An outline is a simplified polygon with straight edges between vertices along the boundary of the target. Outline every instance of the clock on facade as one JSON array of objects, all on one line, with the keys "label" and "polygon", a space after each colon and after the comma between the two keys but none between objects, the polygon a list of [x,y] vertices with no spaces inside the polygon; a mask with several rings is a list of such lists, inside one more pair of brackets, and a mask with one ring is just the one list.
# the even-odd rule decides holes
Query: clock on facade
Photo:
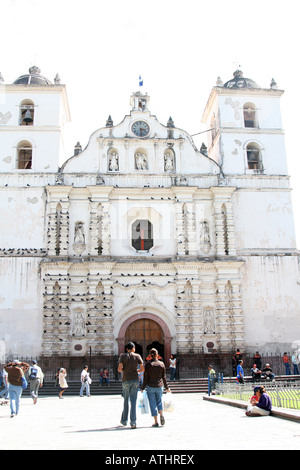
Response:
[{"label": "clock on facade", "polygon": [[149,125],[144,121],[137,121],[135,122],[134,122],[131,128],[132,132],[137,136],[140,137],[144,137],[148,135],[150,130]]}]

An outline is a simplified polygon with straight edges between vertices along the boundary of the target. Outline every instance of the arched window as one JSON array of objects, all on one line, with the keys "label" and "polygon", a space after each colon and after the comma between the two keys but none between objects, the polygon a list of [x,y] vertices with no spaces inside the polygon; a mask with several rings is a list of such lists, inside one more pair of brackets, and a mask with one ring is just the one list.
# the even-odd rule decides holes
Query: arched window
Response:
[{"label": "arched window", "polygon": [[257,118],[257,113],[255,105],[252,103],[245,103],[243,107],[244,122],[244,126],[248,128],[254,128],[258,127]]},{"label": "arched window", "polygon": [[17,151],[17,165],[18,169],[31,169],[32,167],[32,145],[27,141],[22,141],[18,144]]},{"label": "arched window", "polygon": [[262,161],[261,150],[258,144],[253,143],[249,143],[251,144],[248,144],[246,149],[247,155],[247,159],[248,169],[253,170],[262,170]]},{"label": "arched window", "polygon": [[19,124],[23,126],[33,125],[34,121],[34,104],[31,100],[27,99],[23,100],[20,106],[20,113]]},{"label": "arched window", "polygon": [[149,220],[145,220],[136,220],[132,225],[132,246],[138,251],[147,251],[153,247],[153,228],[151,223]]}]

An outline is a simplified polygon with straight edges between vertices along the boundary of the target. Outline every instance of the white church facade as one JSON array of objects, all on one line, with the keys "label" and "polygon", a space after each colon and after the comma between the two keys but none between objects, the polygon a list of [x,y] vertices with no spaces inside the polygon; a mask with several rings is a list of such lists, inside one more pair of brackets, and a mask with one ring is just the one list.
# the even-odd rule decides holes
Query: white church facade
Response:
[{"label": "white church facade", "polygon": [[81,357],[90,352],[108,355],[123,352],[126,341],[134,341],[144,358],[150,346],[156,345],[166,360],[174,353],[184,354],[241,351],[283,352],[300,339],[300,316],[299,255],[295,240],[293,212],[279,101],[283,93],[272,80],[270,88],[262,88],[236,70],[233,79],[224,84],[219,80],[209,96],[202,118],[209,132],[207,145],[197,149],[191,135],[176,127],[171,118],[163,125],[150,111],[149,96],[139,91],[132,95],[130,111],[118,125],[109,117],[104,127],[93,132],[84,151],[79,144],[70,159],[63,156],[64,129],[70,118],[66,89],[57,76],[51,83],[36,66],[12,84],[0,83],[0,209],[1,219],[0,242],[0,338],[2,355]]}]

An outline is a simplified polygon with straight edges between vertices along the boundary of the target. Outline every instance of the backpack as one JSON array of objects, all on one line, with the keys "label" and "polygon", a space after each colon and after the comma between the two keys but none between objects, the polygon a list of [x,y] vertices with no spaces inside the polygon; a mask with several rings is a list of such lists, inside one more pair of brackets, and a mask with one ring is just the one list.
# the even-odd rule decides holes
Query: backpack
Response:
[{"label": "backpack", "polygon": [[37,376],[38,370],[36,368],[32,367],[31,366],[31,370],[30,373],[29,378],[33,380],[37,378]]}]

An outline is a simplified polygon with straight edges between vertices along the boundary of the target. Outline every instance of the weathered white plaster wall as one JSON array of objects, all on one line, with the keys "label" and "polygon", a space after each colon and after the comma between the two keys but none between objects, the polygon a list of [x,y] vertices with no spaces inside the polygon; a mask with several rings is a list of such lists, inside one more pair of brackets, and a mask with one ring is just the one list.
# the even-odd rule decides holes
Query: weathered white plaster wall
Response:
[{"label": "weathered white plaster wall", "polygon": [[41,350],[42,330],[42,304],[43,298],[40,284],[39,265],[40,258],[14,257],[7,259],[0,257],[0,277],[1,281],[0,296],[0,340],[5,341],[5,346],[6,354],[22,355],[34,356],[39,354]]},{"label": "weathered white plaster wall", "polygon": [[277,352],[282,353],[286,350],[291,351],[292,343],[300,340],[300,323],[299,318],[300,292],[298,262],[297,256],[251,256],[244,258],[246,262],[244,273],[243,288],[243,299],[245,326],[245,342],[249,351],[261,350],[271,353]]},{"label": "weathered white plaster wall", "polygon": [[244,189],[235,191],[234,196],[234,207],[236,230],[237,250],[247,249],[270,250],[292,250],[296,249],[296,242],[295,237],[292,206],[291,202],[290,191],[281,191],[275,190],[271,191],[265,190],[257,191]]}]

